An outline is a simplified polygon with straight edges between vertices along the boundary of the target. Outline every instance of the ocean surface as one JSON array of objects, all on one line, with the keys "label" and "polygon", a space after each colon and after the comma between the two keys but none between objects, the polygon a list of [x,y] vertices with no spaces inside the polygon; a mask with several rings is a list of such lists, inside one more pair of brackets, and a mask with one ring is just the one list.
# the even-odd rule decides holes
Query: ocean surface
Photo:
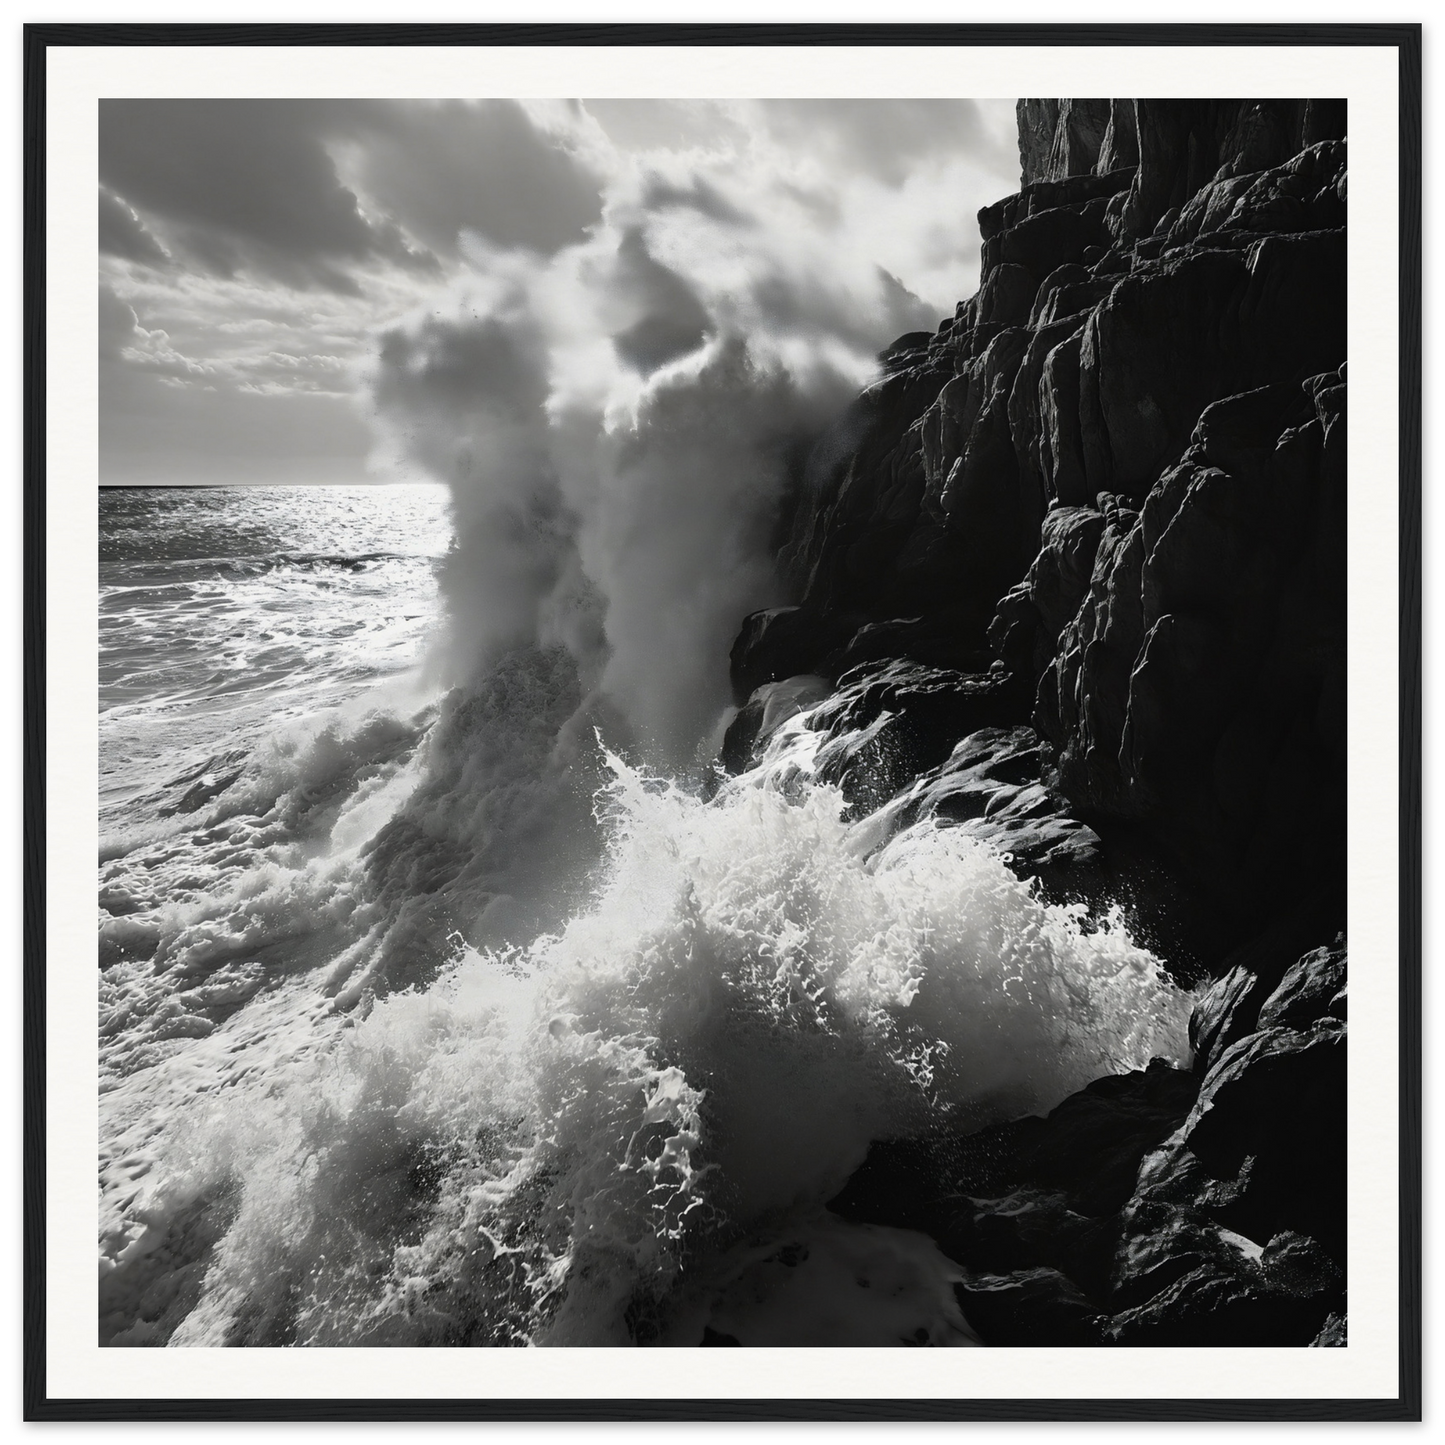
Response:
[{"label": "ocean surface", "polygon": [[1187,1055],[1187,1001],[1119,924],[1046,904],[981,843],[930,823],[887,838],[813,778],[807,713],[783,725],[757,769],[729,782],[660,770],[561,641],[495,645],[470,672],[447,666],[467,628],[467,558],[454,548],[445,487],[103,490],[100,497],[100,1342],[111,1345],[977,1344],[950,1288],[958,1270],[921,1234],[846,1224],[824,1209],[876,1139],[1044,1110],[1101,1073]]}]

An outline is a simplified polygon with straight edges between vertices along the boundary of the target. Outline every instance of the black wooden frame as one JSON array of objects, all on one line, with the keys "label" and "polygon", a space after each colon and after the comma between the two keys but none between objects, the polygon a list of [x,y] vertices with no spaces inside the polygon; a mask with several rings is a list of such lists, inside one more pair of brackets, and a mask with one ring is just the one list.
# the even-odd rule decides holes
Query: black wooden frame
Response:
[{"label": "black wooden frame", "polygon": [[[23,902],[23,1111],[20,1150],[23,1216],[22,1291],[23,1348],[19,1398],[12,1400],[13,1426],[70,1427],[71,1438],[96,1435],[108,1424],[208,1423],[396,1423],[412,1430],[440,1422],[476,1422],[496,1426],[570,1422],[735,1422],[786,1429],[786,1422],[917,1423],[1131,1422],[1422,1423],[1423,1397],[1422,1322],[1422,1044],[1422,842],[1422,281],[1427,263],[1422,238],[1422,113],[1426,19],[1251,21],[1240,15],[1223,22],[1092,22],[1081,15],[1065,23],[1012,20],[961,23],[791,22],[524,23],[394,22],[281,23],[22,20],[11,33],[22,76],[23,162],[21,231],[23,247],[23,466],[11,489],[19,488],[23,519],[23,845],[19,863]],[[45,297],[46,53],[54,46],[206,45],[349,45],[394,45],[901,45],[1317,45],[1386,46],[1399,52],[1400,268],[1399,538],[1400,710],[1399,1397],[1361,1400],[1081,1400],[1055,1399],[705,1400],[406,1400],[51,1399],[46,1392],[45,1327],[45,716]]]}]

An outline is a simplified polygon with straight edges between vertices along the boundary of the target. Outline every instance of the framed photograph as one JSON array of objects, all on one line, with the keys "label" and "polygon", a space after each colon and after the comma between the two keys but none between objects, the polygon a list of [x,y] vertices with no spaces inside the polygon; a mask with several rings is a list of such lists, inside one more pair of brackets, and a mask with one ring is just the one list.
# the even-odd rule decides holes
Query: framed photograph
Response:
[{"label": "framed photograph", "polygon": [[[1419,1419],[1420,1406],[1420,37],[1419,26],[38,26],[26,28],[27,447],[26,1406],[27,1419]],[[709,1350],[659,1370],[657,1348]]]}]

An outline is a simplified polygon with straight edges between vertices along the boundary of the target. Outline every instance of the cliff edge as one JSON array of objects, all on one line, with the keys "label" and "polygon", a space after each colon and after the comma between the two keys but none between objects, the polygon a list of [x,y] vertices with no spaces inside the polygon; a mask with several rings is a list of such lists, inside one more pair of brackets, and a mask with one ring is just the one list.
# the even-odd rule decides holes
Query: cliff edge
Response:
[{"label": "cliff edge", "polygon": [[[1343,101],[1025,100],[1018,103],[1021,191],[981,210],[981,286],[935,332],[904,335],[880,356],[880,376],[814,451],[778,562],[798,602],[745,618],[731,656],[737,715],[723,753],[734,772],[757,757],[778,717],[805,705],[825,738],[819,768],[860,813],[880,810],[898,826],[926,815],[989,839],[1053,896],[1126,902],[1131,923],[1184,982],[1199,986],[1193,1074],[1162,1068],[1103,1082],[978,1154],[958,1141],[879,1147],[836,1207],[854,1217],[926,1227],[970,1273],[964,1309],[993,1343],[1343,1343],[1346,742],[1346,145]],[[1092,1187],[1103,1157],[1113,1188]]]}]

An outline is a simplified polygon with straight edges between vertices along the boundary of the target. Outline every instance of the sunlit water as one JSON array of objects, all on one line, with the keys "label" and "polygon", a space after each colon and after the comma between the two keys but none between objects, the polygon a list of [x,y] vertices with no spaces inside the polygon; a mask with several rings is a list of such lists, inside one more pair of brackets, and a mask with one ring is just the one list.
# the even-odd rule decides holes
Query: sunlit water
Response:
[{"label": "sunlit water", "polygon": [[467,687],[434,699],[415,670],[439,619],[434,564],[449,542],[443,491],[384,488],[104,493],[102,497],[101,1340],[116,1344],[701,1344],[705,1333],[746,1344],[975,1344],[950,1288],[957,1269],[922,1235],[842,1224],[824,1209],[875,1140],[1044,1110],[1099,1074],[1186,1055],[1187,1002],[1117,923],[1046,905],[981,843],[927,823],[893,838],[845,820],[839,794],[813,782],[807,715],[780,728],[764,764],[711,797],[609,752],[565,652],[519,647]]},{"label": "sunlit water", "polygon": [[246,734],[335,705],[416,664],[424,631],[436,616],[435,563],[451,541],[443,486],[115,489],[100,492],[100,716],[102,804],[107,811],[153,788],[186,764],[246,740]]}]

